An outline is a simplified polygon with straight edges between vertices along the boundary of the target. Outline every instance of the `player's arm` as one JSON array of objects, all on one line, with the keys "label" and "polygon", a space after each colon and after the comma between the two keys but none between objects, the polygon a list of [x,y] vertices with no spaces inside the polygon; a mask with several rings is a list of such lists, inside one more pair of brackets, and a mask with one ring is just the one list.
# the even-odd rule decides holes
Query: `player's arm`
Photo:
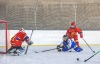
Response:
[{"label": "player's arm", "polygon": [[83,33],[81,29],[79,28],[77,28],[77,32],[80,34],[80,38],[83,38]]},{"label": "player's arm", "polygon": [[26,41],[28,45],[32,45],[33,43],[29,38],[27,35],[24,39]]}]

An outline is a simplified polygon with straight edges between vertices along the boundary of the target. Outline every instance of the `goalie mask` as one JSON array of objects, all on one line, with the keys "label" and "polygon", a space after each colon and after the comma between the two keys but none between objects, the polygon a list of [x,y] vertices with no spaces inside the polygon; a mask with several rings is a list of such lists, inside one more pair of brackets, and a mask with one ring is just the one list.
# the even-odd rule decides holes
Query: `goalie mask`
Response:
[{"label": "goalie mask", "polygon": [[68,40],[69,36],[67,34],[63,36],[63,40],[65,41]]},{"label": "goalie mask", "polygon": [[20,30],[18,30],[24,32],[25,31],[24,28],[20,28]]}]

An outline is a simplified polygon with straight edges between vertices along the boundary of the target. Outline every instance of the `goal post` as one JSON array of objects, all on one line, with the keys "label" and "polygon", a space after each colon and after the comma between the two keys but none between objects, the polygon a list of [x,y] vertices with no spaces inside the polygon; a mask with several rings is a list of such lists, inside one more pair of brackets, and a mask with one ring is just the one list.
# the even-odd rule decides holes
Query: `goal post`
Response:
[{"label": "goal post", "polygon": [[0,54],[6,54],[8,49],[8,22],[4,20],[0,20]]}]

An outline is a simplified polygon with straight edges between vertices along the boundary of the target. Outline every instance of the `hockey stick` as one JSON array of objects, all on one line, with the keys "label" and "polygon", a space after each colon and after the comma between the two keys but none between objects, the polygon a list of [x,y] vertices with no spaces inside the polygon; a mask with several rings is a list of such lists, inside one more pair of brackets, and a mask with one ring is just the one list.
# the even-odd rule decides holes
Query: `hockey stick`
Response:
[{"label": "hockey stick", "polygon": [[[29,43],[26,48],[25,54],[27,54],[28,49],[29,47]],[[30,41],[33,34],[33,30],[34,31],[33,29],[30,37]]]},{"label": "hockey stick", "polygon": [[25,54],[27,54],[27,53],[29,46],[28,44],[26,48]]},{"label": "hockey stick", "polygon": [[35,53],[39,53],[37,51],[33,50]]},{"label": "hockey stick", "polygon": [[86,62],[87,61],[99,53],[100,53],[100,50],[94,54],[87,59],[83,61]]},{"label": "hockey stick", "polygon": [[45,50],[38,52],[35,51],[35,53],[45,52],[57,49],[58,48],[55,48],[51,49]]},{"label": "hockey stick", "polygon": [[[39,52],[35,51],[34,52],[36,53],[45,52],[57,49],[58,48],[54,48],[52,49],[44,50]],[[63,42],[59,44],[60,46]]]},{"label": "hockey stick", "polygon": [[85,39],[82,38],[87,45],[91,50],[94,54],[96,52],[94,51],[93,50],[85,40]]}]

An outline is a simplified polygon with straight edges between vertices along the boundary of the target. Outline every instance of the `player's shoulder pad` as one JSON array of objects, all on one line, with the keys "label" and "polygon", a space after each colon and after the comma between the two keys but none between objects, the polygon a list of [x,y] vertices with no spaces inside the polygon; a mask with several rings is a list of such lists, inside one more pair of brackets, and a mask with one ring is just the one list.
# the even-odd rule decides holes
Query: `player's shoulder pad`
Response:
[{"label": "player's shoulder pad", "polygon": [[77,27],[76,28],[77,33],[78,32],[82,32],[81,28]]}]

